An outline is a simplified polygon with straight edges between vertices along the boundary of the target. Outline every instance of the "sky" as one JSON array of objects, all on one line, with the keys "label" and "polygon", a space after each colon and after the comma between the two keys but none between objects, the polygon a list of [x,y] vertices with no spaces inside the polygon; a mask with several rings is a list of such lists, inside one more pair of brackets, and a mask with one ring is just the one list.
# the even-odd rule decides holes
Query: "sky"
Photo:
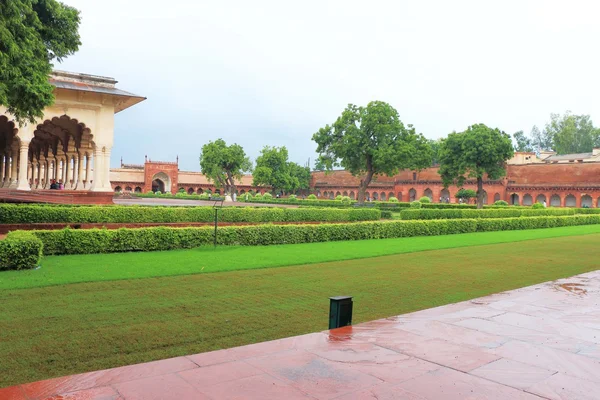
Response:
[{"label": "sky", "polygon": [[533,125],[543,127],[552,113],[588,114],[600,125],[600,98],[596,91],[600,86],[600,24],[596,23],[600,10],[600,1],[506,0],[500,2],[455,0],[403,1],[305,0],[301,2],[253,0],[196,1],[188,0],[61,0],[81,11],[81,50],[54,67],[58,69],[114,77],[119,88],[148,98],[143,102],[116,115],[112,167],[118,167],[122,156],[125,163],[143,164],[145,154],[153,160],[172,161],[179,155],[180,169],[198,171],[201,145],[219,138],[242,145],[253,161],[264,146],[287,146],[291,161],[314,166],[316,144],[310,139],[319,128],[334,122],[348,104],[365,105],[374,100],[386,101],[397,109],[404,124],[411,124],[428,138],[435,139],[479,122],[512,133],[519,130],[530,131]]}]

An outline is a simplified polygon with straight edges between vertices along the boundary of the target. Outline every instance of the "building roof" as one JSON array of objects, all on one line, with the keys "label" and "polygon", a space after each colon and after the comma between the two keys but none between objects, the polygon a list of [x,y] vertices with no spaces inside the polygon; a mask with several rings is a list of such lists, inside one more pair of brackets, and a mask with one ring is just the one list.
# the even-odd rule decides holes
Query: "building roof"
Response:
[{"label": "building roof", "polygon": [[146,98],[114,87],[117,82],[114,78],[55,70],[52,73],[49,79],[50,83],[57,88],[76,91],[90,92],[115,96],[119,97],[121,101],[115,103],[115,113],[122,111],[146,99]]},{"label": "building roof", "polygon": [[594,156],[592,152],[588,152],[590,153],[576,153],[572,154],[556,155],[552,155],[544,159],[544,161],[555,161],[576,160],[582,160],[591,158]]}]

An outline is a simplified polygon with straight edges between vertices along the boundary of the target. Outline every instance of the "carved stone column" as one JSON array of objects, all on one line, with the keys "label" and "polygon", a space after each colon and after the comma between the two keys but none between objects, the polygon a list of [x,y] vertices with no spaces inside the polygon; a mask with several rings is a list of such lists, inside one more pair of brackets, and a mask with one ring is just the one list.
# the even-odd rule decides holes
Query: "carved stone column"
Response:
[{"label": "carved stone column", "polygon": [[18,161],[19,149],[13,147],[11,150],[11,179],[9,187],[12,188],[17,188],[17,175]]},{"label": "carved stone column", "polygon": [[29,191],[30,187],[27,176],[28,174],[28,162],[29,142],[21,140],[20,144],[19,153],[19,157],[18,182],[17,189]]}]

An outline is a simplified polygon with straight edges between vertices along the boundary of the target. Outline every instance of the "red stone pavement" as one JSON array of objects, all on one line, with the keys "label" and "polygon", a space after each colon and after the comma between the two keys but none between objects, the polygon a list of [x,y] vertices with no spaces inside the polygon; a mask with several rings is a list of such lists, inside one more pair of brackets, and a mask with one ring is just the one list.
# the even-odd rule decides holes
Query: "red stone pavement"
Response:
[{"label": "red stone pavement", "polygon": [[600,399],[600,270],[570,278],[497,294],[477,299],[343,328],[230,349],[117,368],[21,385],[0,390],[0,399],[104,399],[145,400],[162,399],[501,399]]}]

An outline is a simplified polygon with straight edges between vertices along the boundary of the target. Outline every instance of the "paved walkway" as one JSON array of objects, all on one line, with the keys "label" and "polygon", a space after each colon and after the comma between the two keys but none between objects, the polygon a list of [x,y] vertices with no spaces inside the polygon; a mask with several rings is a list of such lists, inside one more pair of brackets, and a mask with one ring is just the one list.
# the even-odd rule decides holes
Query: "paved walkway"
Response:
[{"label": "paved walkway", "polygon": [[[123,205],[133,205],[156,206],[211,206],[215,205],[215,201],[203,200],[188,200],[172,198],[173,199],[165,198],[141,198],[134,197],[130,198],[114,198],[113,200],[114,204]],[[218,202],[217,205],[227,207],[232,206],[241,207],[245,206],[252,207],[267,207],[290,208],[299,208],[295,205],[270,203],[257,203],[231,202]]]},{"label": "paved walkway", "polygon": [[121,399],[126,400],[179,399],[413,399],[600,399],[600,270],[556,282],[551,282],[455,304],[344,328],[242,347],[55,379],[0,390],[0,399]]}]

